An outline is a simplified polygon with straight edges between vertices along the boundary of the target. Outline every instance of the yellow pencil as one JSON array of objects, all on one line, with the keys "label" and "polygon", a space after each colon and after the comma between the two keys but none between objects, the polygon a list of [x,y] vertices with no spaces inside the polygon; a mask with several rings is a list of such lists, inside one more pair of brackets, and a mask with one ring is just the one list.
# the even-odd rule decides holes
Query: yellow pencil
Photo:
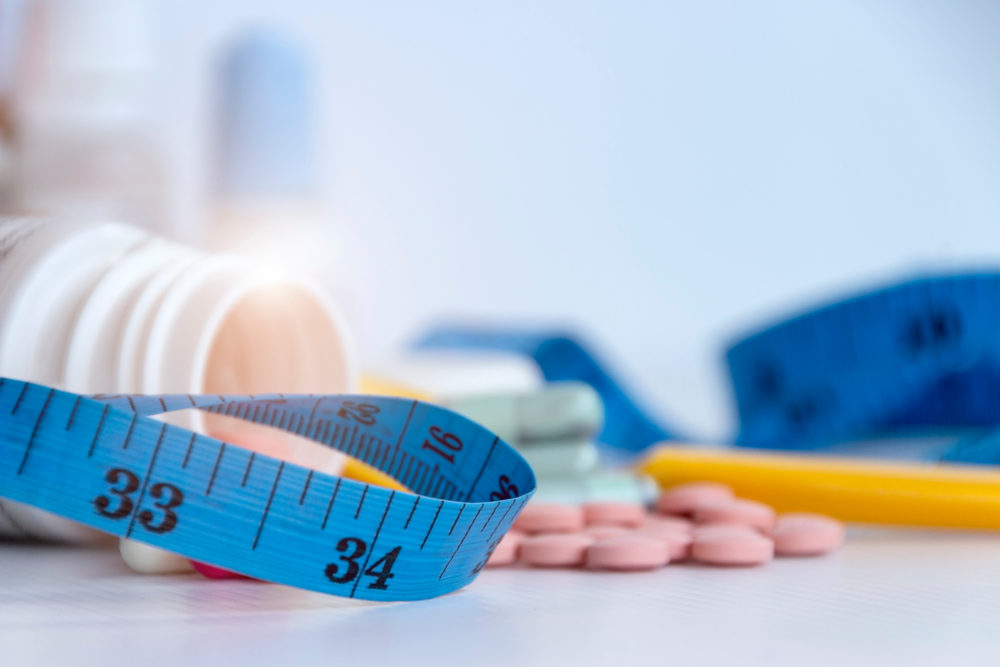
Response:
[{"label": "yellow pencil", "polygon": [[780,511],[816,511],[845,520],[870,523],[1000,530],[1000,472],[988,467],[968,465],[887,462],[862,459],[711,448],[683,445],[658,447],[640,464],[639,469],[654,478],[662,488],[693,481],[710,480],[730,484],[738,495],[770,504]]}]

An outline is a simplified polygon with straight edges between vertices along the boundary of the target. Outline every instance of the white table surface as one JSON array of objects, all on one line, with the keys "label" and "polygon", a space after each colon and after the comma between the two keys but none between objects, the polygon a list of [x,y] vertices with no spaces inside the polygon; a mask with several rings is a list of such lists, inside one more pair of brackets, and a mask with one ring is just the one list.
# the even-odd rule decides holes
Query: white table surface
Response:
[{"label": "white table surface", "polygon": [[720,569],[678,564],[653,573],[613,574],[511,568],[485,571],[475,583],[459,592],[425,602],[383,604],[367,603],[252,582],[208,581],[195,576],[145,577],[129,573],[114,551],[0,545],[0,665],[303,665],[539,665],[550,664],[599,665],[1000,665],[1000,535],[966,533],[853,529],[842,552],[819,559],[784,559],[756,569]]}]

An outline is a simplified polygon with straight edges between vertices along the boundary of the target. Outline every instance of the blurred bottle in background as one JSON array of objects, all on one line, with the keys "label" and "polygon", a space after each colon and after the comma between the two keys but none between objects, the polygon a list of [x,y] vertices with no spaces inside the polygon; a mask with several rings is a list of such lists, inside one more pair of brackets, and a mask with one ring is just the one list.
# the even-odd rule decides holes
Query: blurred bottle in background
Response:
[{"label": "blurred bottle in background", "polygon": [[163,172],[153,139],[149,103],[156,62],[153,34],[153,5],[151,0],[33,0],[17,3],[7,0],[4,6],[17,19],[18,44],[9,108],[10,128],[9,193],[6,211],[53,215],[68,219],[120,220],[162,232],[164,204]]},{"label": "blurred bottle in background", "polygon": [[[126,222],[169,237],[180,230],[170,228],[166,155],[156,139],[160,130],[152,105],[161,64],[154,13],[165,9],[158,0],[0,0],[0,213],[46,215],[66,220],[100,220]],[[244,31],[222,46],[219,58],[204,64],[209,71],[212,118],[208,135],[209,177],[203,217],[195,235],[185,239],[208,249],[245,254],[271,264],[329,279],[333,246],[319,197],[316,65],[299,40],[275,28],[264,26]]]},{"label": "blurred bottle in background", "polygon": [[317,275],[327,273],[329,241],[324,228],[324,217],[318,194],[317,159],[318,141],[314,112],[316,107],[315,74],[306,53],[291,37],[271,29],[259,28],[241,34],[223,50],[212,89],[216,92],[213,157],[210,197],[204,229],[204,244],[211,249],[225,249],[254,257],[270,264],[295,266],[297,270]]}]

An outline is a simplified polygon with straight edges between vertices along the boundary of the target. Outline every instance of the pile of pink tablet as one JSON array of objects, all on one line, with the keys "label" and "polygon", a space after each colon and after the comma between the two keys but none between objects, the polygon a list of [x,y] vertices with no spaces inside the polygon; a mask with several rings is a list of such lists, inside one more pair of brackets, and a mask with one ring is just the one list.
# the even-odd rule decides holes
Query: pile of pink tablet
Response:
[{"label": "pile of pink tablet", "polygon": [[676,562],[689,561],[722,566],[746,566],[763,564],[778,556],[812,556],[825,554],[839,547],[844,540],[844,527],[839,521],[822,515],[806,513],[777,514],[770,506],[751,500],[736,498],[728,486],[710,482],[696,482],[675,487],[662,492],[654,512],[647,511],[642,505],[618,502],[597,502],[578,506],[543,503],[529,503],[491,555],[487,567],[497,567],[518,562],[537,567],[584,567],[595,570],[651,570]]}]

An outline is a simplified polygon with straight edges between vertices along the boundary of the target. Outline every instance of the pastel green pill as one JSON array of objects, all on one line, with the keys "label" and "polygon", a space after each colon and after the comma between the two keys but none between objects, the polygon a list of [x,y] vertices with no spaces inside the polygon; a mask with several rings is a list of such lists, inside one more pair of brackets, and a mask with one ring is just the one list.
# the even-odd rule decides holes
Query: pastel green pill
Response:
[{"label": "pastel green pill", "polygon": [[593,388],[582,382],[549,383],[534,391],[514,393],[501,393],[453,398],[446,402],[445,406],[479,423],[516,447],[556,440],[587,439],[599,430],[603,422],[603,405],[599,396]]},{"label": "pastel green pill", "polygon": [[574,439],[570,440],[557,440],[516,447],[535,472],[540,477],[584,474],[596,469],[599,463],[599,453],[596,445],[593,441],[585,439]]},{"label": "pastel green pill", "polygon": [[541,501],[574,504],[601,501],[616,501],[636,503],[646,505],[655,499],[658,492],[656,483],[647,476],[626,471],[614,471],[598,470],[584,475],[566,475],[561,477],[540,475],[534,500]]}]

